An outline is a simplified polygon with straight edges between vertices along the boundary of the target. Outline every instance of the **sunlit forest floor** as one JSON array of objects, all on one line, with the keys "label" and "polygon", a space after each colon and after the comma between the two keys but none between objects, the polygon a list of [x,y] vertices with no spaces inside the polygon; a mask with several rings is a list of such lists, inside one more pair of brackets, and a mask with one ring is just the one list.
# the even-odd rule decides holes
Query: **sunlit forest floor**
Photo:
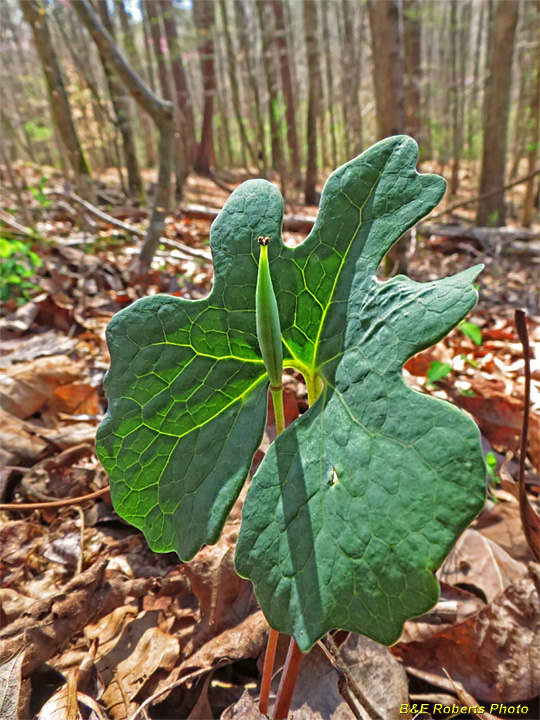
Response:
[{"label": "sunlit forest floor", "polygon": [[[104,332],[112,315],[145,294],[164,292],[191,299],[205,297],[212,285],[212,266],[209,256],[210,219],[198,218],[193,206],[219,210],[229,193],[208,178],[189,176],[180,206],[169,215],[164,234],[174,245],[161,247],[147,276],[131,270],[142,240],[86,211],[70,198],[70,188],[52,171],[16,167],[27,212],[17,210],[17,199],[4,173],[3,211],[19,224],[19,230],[4,221],[6,239],[21,243],[17,252],[7,257],[3,246],[0,377],[3,468],[0,477],[3,635],[12,669],[23,661],[22,648],[27,645],[20,691],[20,718],[33,717],[49,700],[66,705],[75,687],[94,718],[131,718],[148,698],[148,717],[173,718],[256,717],[250,699],[243,697],[244,715],[225,710],[247,691],[256,697],[267,627],[248,583],[235,576],[233,559],[243,496],[234,508],[221,539],[184,566],[174,554],[156,555],[149,550],[142,535],[117,517],[106,492],[107,478],[96,457],[92,440],[107,407],[101,384],[109,362]],[[538,718],[537,665],[533,650],[538,624],[538,566],[521,524],[523,515],[529,533],[538,533],[540,377],[540,359],[533,355],[529,440],[525,471],[527,510],[516,483],[525,391],[523,349],[514,324],[514,309],[525,307],[531,343],[540,343],[538,307],[538,239],[493,237],[493,241],[431,233],[419,226],[411,239],[410,276],[420,282],[447,276],[479,262],[486,265],[478,280],[480,301],[466,322],[435,346],[408,361],[404,377],[414,389],[451,401],[471,414],[481,429],[489,497],[485,508],[438,573],[442,588],[442,600],[427,617],[408,622],[401,640],[390,650],[342,633],[336,636],[355,681],[387,717],[397,717],[402,703],[457,705],[525,704],[529,709],[519,717]],[[337,689],[335,670],[318,647],[305,659],[293,704],[294,718],[326,718],[329,705],[350,713]],[[98,207],[112,218],[144,230],[150,202],[129,203],[121,195],[113,169],[102,177]],[[288,423],[307,409],[307,393],[301,375],[287,371],[285,401]],[[316,208],[303,206],[299,189],[287,188],[286,215],[315,218]],[[459,197],[443,200],[442,208],[475,195],[475,168],[464,166]],[[509,227],[517,227],[524,189],[519,186],[509,191]],[[474,203],[436,222],[473,224]],[[275,433],[271,412],[268,428],[254,462],[254,471]],[[219,182],[233,188],[249,175],[241,172],[219,173]],[[101,496],[76,504],[57,507],[54,502],[104,490]],[[307,232],[284,231],[287,244],[301,243]],[[42,503],[42,507],[17,509],[16,503]],[[514,717],[499,706],[490,715]],[[283,641],[276,668],[283,664],[286,646]],[[425,164],[421,170],[441,172],[440,166]],[[149,186],[156,177],[149,171],[144,178]],[[370,672],[361,669],[369,657]]]}]

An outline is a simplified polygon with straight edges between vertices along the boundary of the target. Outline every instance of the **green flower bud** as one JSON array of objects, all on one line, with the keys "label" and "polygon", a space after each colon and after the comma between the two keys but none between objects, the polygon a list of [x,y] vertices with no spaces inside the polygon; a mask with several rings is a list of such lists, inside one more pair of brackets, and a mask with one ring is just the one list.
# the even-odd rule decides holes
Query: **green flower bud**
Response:
[{"label": "green flower bud", "polygon": [[260,253],[256,293],[256,319],[257,335],[262,356],[270,381],[271,389],[281,388],[282,384],[283,352],[278,309],[271,278],[268,257],[268,237],[259,237]]}]

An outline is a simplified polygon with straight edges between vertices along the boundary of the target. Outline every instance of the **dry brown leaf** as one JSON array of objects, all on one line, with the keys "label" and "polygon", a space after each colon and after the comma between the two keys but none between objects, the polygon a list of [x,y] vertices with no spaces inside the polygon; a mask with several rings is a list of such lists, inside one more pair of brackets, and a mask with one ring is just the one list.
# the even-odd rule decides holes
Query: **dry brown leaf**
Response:
[{"label": "dry brown leaf", "polygon": [[538,601],[538,591],[533,581],[528,578],[510,586],[489,605],[464,622],[442,630],[439,634],[424,642],[398,643],[393,649],[393,653],[402,659],[406,665],[439,674],[444,666],[455,681],[462,683],[469,693],[486,701],[512,703],[537,697],[540,675],[540,651],[537,641],[540,624]]},{"label": "dry brown leaf", "polygon": [[405,622],[403,632],[399,641],[406,644],[415,641],[423,641],[441,632],[442,626],[449,626],[463,621],[474,615],[485,606],[485,602],[475,595],[462,589],[441,581],[441,593],[439,602],[429,613],[421,617]]},{"label": "dry brown leaf", "polygon": [[[506,551],[515,560],[527,562],[534,559],[523,532],[520,515],[520,510],[518,501],[513,498],[507,502],[499,502],[490,514],[497,520],[479,528],[479,532],[485,537],[490,539]],[[482,514],[478,520],[482,520]]]},{"label": "dry brown leaf", "polygon": [[94,442],[97,429],[97,424],[82,422],[77,422],[64,425],[57,428],[39,428],[39,434],[63,450],[82,444],[92,443]]},{"label": "dry brown leaf", "polygon": [[98,414],[100,410],[97,392],[95,388],[90,385],[82,383],[75,383],[56,388],[48,402],[48,408],[52,414],[65,413],[76,415],[84,414],[93,415]]},{"label": "dry brown leaf", "polygon": [[[400,705],[408,703],[408,685],[405,670],[386,648],[365,637],[351,633],[340,650],[341,657],[358,687],[370,703],[385,720],[394,720],[398,717],[408,718],[406,714],[399,715]],[[350,720],[352,712],[338,690],[338,676],[333,666],[320,648],[316,645],[303,660],[291,706],[295,720]]]},{"label": "dry brown leaf", "polygon": [[225,710],[221,716],[221,720],[263,720],[268,716],[260,714],[257,703],[250,695],[247,690],[244,692],[239,701]]},{"label": "dry brown leaf", "polygon": [[[507,395],[495,394],[489,397],[478,394],[474,397],[459,395],[455,398],[456,403],[473,415],[482,432],[495,448],[505,452],[509,449],[515,452],[519,449],[523,417],[523,401]],[[540,418],[531,411],[530,416],[529,445],[529,454],[536,465],[540,454]],[[473,391],[478,392],[474,382],[472,386]]]},{"label": "dry brown leaf", "polygon": [[75,362],[65,355],[39,358],[27,363],[19,363],[4,369],[0,372],[0,398],[4,410],[21,419],[25,419],[38,412],[42,409],[58,387],[72,383],[80,377],[83,371],[82,365]]},{"label": "dry brown leaf", "polygon": [[120,720],[137,709],[136,697],[156,672],[160,670],[171,671],[179,657],[179,644],[176,638],[163,632],[158,625],[159,611],[145,611],[132,618],[132,608],[128,607],[116,609],[112,618],[105,618],[97,625],[86,628],[85,633],[91,639],[98,638],[100,643],[96,665],[106,684],[106,688],[102,700],[111,718]]},{"label": "dry brown leaf", "polygon": [[[76,690],[76,685],[72,691],[72,687],[68,684],[61,687],[43,706],[38,716],[37,720],[83,720],[83,716],[88,720],[106,720],[101,708],[95,700],[89,696]],[[80,705],[84,706],[85,710],[84,716],[80,709]]]},{"label": "dry brown leaf", "polygon": [[25,425],[20,419],[11,415],[0,408],[0,434],[2,438],[2,444],[0,448],[0,458],[3,465],[31,465],[39,458],[48,446],[44,440],[26,430]]},{"label": "dry brown leaf", "polygon": [[228,628],[237,626],[256,606],[256,601],[251,584],[237,575],[234,566],[235,545],[239,527],[233,520],[228,523],[223,534],[217,544],[205,546],[191,562],[185,566],[184,570],[199,601],[201,619],[196,631],[195,646],[199,647],[209,640]]},{"label": "dry brown leaf", "polygon": [[208,720],[208,718],[213,718],[213,712],[208,697],[208,693],[214,672],[210,672],[207,676],[202,686],[199,697],[195,706],[189,715],[188,720]]},{"label": "dry brown leaf", "polygon": [[527,577],[528,573],[527,567],[522,563],[516,561],[498,545],[475,530],[467,529],[460,537],[438,573],[440,579],[452,585],[471,585],[481,589],[489,603],[509,586]]},{"label": "dry brown leaf", "polygon": [[249,658],[257,658],[263,650],[269,627],[261,610],[259,610],[247,618],[236,627],[226,630],[210,640],[195,653],[182,662],[177,677],[199,668],[210,668],[223,659],[228,659],[231,663],[237,660]]},{"label": "dry brown leaf", "polygon": [[0,665],[0,717],[3,720],[18,720],[19,716],[19,701],[21,686],[21,671],[24,654],[24,650],[20,650],[7,660]]}]

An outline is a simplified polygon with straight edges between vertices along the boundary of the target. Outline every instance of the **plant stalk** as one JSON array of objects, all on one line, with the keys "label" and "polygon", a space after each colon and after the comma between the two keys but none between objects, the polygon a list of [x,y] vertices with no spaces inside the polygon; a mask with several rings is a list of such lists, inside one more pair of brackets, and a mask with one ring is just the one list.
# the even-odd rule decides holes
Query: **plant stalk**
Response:
[{"label": "plant stalk", "polygon": [[[266,715],[268,712],[268,708],[271,684],[279,634],[279,632],[270,627],[266,651],[262,677],[259,704],[259,709],[262,714]],[[278,436],[285,428],[285,422],[283,400],[283,387],[275,389],[271,387],[271,393],[274,410],[276,430]]]},{"label": "plant stalk", "polygon": [[268,707],[271,684],[279,634],[279,632],[270,627],[265,657],[261,686],[259,705],[260,712],[264,715],[268,715]]},{"label": "plant stalk", "polygon": [[303,654],[293,637],[291,639],[287,656],[279,688],[274,711],[274,720],[286,720],[288,715],[298,675],[303,658]]}]

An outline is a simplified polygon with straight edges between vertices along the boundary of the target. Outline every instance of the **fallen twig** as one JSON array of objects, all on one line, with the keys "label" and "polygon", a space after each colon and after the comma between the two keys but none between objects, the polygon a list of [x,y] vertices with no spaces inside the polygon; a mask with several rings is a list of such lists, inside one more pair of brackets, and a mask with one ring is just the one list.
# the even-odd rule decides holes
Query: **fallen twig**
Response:
[{"label": "fallen twig", "polygon": [[341,657],[339,650],[334,640],[330,635],[326,635],[322,640],[322,642],[331,657],[335,668],[339,670],[345,678],[348,688],[352,693],[362,708],[367,714],[371,720],[384,720],[378,712],[372,705],[368,698],[364,694],[355,681],[346,665]]},{"label": "fallen twig", "polygon": [[522,526],[527,542],[536,559],[540,561],[540,518],[530,503],[526,490],[525,475],[525,467],[528,437],[531,383],[530,354],[530,348],[528,332],[526,321],[526,312],[522,309],[515,309],[515,325],[522,345],[525,365],[525,388],[524,407],[519,462],[519,494],[520,514]]},{"label": "fallen twig", "polygon": [[27,503],[6,503],[0,504],[0,510],[9,511],[30,511],[38,509],[43,509],[70,506],[71,505],[77,505],[83,502],[107,495],[110,491],[110,487],[107,486],[92,493],[75,498],[70,498],[45,502]]},{"label": "fallen twig", "polygon": [[357,720],[364,720],[364,719],[350,695],[348,688],[347,679],[342,669],[334,657],[326,647],[324,643],[319,639],[318,645],[332,664],[338,676],[338,691],[345,701],[353,714]]},{"label": "fallen twig", "polygon": [[[67,193],[55,191],[50,194],[75,202],[80,205],[90,213],[107,223],[137,237],[142,238],[146,238],[146,232],[134,227],[129,224],[117,219],[106,213],[74,193]],[[179,250],[193,257],[202,259],[206,261],[211,261],[211,256],[209,252],[193,248],[179,242],[161,236],[160,243]]]},{"label": "fallen twig", "polygon": [[464,201],[460,201],[435,214],[429,216],[429,220],[434,220],[447,214],[456,209],[493,196],[503,192],[527,181],[539,174],[540,174],[540,168],[536,168],[535,170],[502,187],[468,199]]},{"label": "fallen twig", "polygon": [[138,598],[147,593],[156,582],[156,578],[145,578],[126,581],[119,578],[106,579],[107,559],[93,564],[89,569],[76,576],[60,591],[53,596],[35,602],[24,615],[11,623],[0,632],[0,664],[20,649],[25,649],[22,673],[23,677],[27,677],[41,664],[66,647],[73,637],[91,623],[105,616],[124,603],[128,597]]}]

